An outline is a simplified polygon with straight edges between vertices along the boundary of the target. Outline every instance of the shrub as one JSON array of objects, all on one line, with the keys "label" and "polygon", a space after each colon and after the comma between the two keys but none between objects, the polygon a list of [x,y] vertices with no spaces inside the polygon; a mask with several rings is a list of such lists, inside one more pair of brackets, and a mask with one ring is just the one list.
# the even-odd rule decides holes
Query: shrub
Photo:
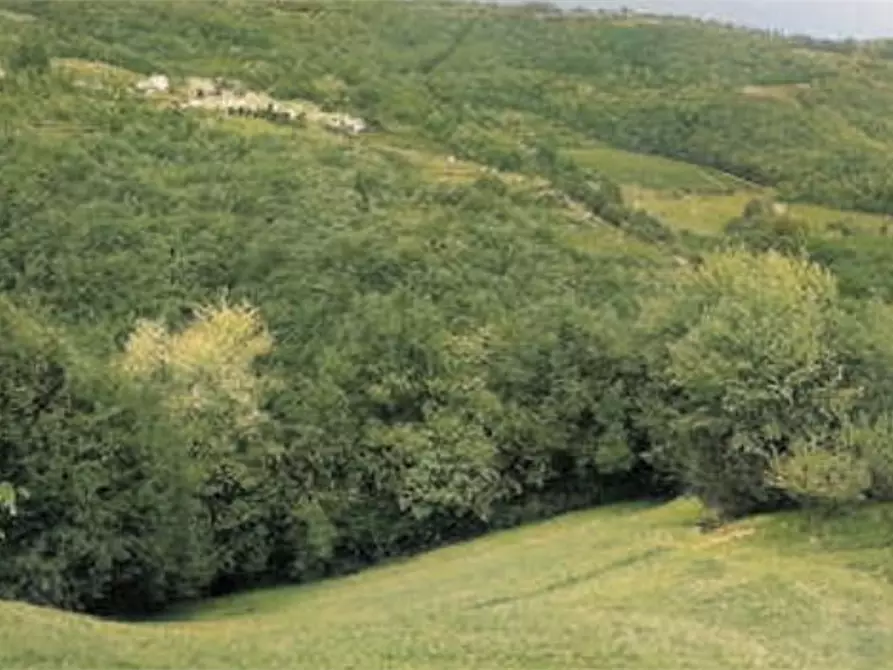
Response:
[{"label": "shrub", "polygon": [[809,227],[805,222],[791,216],[772,203],[757,199],[751,201],[747,204],[741,217],[732,220],[725,226],[725,233],[733,241],[743,243],[745,247],[753,251],[775,251],[791,255],[797,254],[806,247],[809,237]]},{"label": "shrub", "polygon": [[871,486],[871,473],[867,462],[851,451],[844,448],[822,445],[801,441],[793,447],[789,453],[772,464],[770,476],[775,485],[791,495],[801,503],[837,506],[860,501]]}]

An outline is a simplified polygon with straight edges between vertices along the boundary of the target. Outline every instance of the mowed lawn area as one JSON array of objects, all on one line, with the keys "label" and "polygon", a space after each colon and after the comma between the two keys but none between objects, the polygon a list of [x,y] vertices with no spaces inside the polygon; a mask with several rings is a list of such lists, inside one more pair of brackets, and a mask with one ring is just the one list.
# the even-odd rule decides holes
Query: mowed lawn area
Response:
[{"label": "mowed lawn area", "polygon": [[877,670],[893,659],[893,589],[882,569],[893,564],[881,528],[889,528],[887,508],[873,508],[844,519],[817,521],[794,515],[757,518],[706,534],[697,529],[698,508],[687,500],[660,506],[613,506],[499,534],[349,577],[304,587],[287,587],[233,596],[169,614],[163,622],[115,623],[11,603],[0,604],[0,668],[242,668],[569,669],[742,669]]}]

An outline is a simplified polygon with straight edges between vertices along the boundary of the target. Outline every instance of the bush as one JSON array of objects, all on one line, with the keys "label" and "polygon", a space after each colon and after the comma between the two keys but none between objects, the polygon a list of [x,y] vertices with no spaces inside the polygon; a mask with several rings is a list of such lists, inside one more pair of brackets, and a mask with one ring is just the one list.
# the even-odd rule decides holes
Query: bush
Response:
[{"label": "bush", "polygon": [[870,422],[864,419],[847,425],[843,434],[843,443],[854,460],[853,469],[860,473],[864,470],[869,482],[862,490],[872,499],[893,500],[893,418],[887,413]]},{"label": "bush", "polygon": [[861,500],[871,487],[871,474],[867,462],[851,451],[833,446],[812,444],[801,442],[793,446],[789,453],[772,464],[770,477],[777,486],[804,504],[817,504],[835,506],[844,505]]},{"label": "bush", "polygon": [[792,217],[773,203],[757,199],[751,201],[747,204],[741,217],[732,220],[725,226],[725,234],[733,241],[742,243],[748,249],[759,252],[774,251],[791,255],[796,255],[806,248],[809,238],[809,228],[806,223]]}]

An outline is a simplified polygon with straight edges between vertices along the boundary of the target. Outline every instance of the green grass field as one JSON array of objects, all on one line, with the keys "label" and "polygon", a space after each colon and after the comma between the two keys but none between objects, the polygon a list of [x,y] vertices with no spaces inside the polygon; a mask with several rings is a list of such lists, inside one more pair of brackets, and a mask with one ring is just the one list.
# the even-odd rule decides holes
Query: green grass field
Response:
[{"label": "green grass field", "polygon": [[234,596],[173,613],[166,620],[147,623],[114,623],[11,603],[0,604],[0,668],[246,668],[567,669],[742,669],[877,670],[893,659],[893,588],[881,568],[893,565],[889,539],[878,529],[890,527],[887,508],[874,508],[834,522],[808,522],[799,515],[756,518],[706,535],[694,528],[699,511],[692,502],[680,501],[665,506],[617,506],[574,515],[452,547],[349,577],[305,587],[289,587]]},{"label": "green grass field", "polygon": [[663,157],[626,151],[609,146],[599,145],[569,151],[570,156],[581,165],[599,170],[615,181],[627,185],[659,190],[686,189],[697,192],[710,193],[725,192],[731,189],[746,188],[750,186],[748,182],[728,174],[713,169]]},{"label": "green grass field", "polygon": [[[771,190],[743,190],[728,194],[697,193],[681,195],[664,190],[650,189],[627,184],[624,189],[624,197],[631,206],[645,211],[660,219],[673,228],[705,234],[719,234],[729,221],[741,215],[748,202],[754,198],[773,195]],[[787,205],[789,214],[808,223],[815,232],[820,233],[827,230],[830,225],[836,222],[843,222],[852,229],[861,233],[876,234],[888,223],[888,217],[868,213],[843,211],[818,205],[798,204]]]}]

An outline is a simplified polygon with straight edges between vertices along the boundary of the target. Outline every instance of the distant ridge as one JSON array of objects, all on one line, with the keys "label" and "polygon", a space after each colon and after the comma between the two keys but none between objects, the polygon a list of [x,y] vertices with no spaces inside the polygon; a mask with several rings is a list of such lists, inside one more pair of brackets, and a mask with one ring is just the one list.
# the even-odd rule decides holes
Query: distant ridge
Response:
[{"label": "distant ridge", "polygon": [[[594,10],[627,8],[636,11],[646,11],[650,13],[680,15],[730,23],[746,27],[772,30],[793,35],[804,35],[826,39],[857,39],[861,40],[893,38],[893,3],[886,0],[552,0],[551,4],[565,9],[582,8]],[[524,4],[527,0],[490,0],[502,4]]]}]

